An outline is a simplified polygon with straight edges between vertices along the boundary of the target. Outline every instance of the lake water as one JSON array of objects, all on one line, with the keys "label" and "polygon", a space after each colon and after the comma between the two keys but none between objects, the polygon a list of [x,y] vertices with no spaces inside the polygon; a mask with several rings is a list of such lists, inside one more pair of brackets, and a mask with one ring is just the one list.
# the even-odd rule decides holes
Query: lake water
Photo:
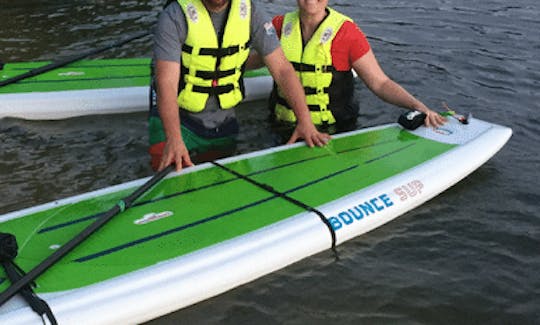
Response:
[{"label": "lake water", "polygon": [[[470,112],[476,117],[511,127],[515,133],[509,142],[494,158],[458,184],[417,209],[370,233],[338,246],[339,260],[330,252],[324,252],[217,297],[155,320],[150,324],[335,324],[409,323],[466,324],[540,324],[540,148],[540,11],[538,0],[495,0],[473,1],[455,0],[413,1],[341,0],[329,2],[334,8],[352,17],[367,35],[378,60],[386,73],[433,109],[441,110],[442,100],[460,112]],[[0,120],[0,214],[150,175],[149,160],[147,154],[146,113],[96,116],[57,121]],[[106,45],[127,35],[152,28],[164,1],[58,1],[0,1],[0,60],[5,62],[58,59]],[[275,145],[277,139],[270,133],[264,101],[242,106],[239,111],[242,133],[239,139],[239,152],[246,152]],[[361,100],[361,115],[358,120],[359,128],[396,121],[399,110],[380,101],[359,83],[355,89]],[[152,39],[144,38],[102,54],[98,58],[150,56]],[[292,9],[295,1],[258,1],[271,14],[279,14]]]}]

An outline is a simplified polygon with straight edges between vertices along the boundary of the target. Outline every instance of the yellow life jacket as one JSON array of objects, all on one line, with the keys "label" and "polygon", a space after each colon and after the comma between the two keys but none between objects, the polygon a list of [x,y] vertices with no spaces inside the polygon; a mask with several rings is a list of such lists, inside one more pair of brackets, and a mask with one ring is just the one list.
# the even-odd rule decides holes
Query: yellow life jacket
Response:
[{"label": "yellow life jacket", "polygon": [[244,87],[242,77],[244,64],[249,54],[249,49],[251,14],[251,0],[231,0],[229,12],[223,33],[222,40],[219,40],[208,12],[201,0],[178,0],[186,18],[188,31],[185,43],[182,47],[181,61],[182,67],[180,85],[180,90],[177,101],[180,107],[191,112],[199,112],[203,110],[210,95],[217,95],[221,109],[227,109],[235,106],[244,98]]},{"label": "yellow life jacket", "polygon": [[[328,14],[314,33],[304,48],[302,38],[299,15],[298,11],[287,13],[284,17],[281,39],[281,44],[286,57],[293,65],[306,93],[306,99],[313,123],[317,125],[326,124],[335,124],[336,120],[330,108],[330,103],[339,102],[339,105],[344,105],[345,100],[338,95],[331,98],[331,93],[340,94],[343,83],[335,80],[352,80],[351,71],[341,72],[336,71],[332,64],[331,46],[334,38],[345,21],[353,21],[348,17],[343,15],[328,7]],[[296,118],[292,110],[285,101],[281,92],[279,90],[274,112],[278,120],[289,122],[295,122]],[[350,77],[345,78],[339,74],[350,75]]]}]

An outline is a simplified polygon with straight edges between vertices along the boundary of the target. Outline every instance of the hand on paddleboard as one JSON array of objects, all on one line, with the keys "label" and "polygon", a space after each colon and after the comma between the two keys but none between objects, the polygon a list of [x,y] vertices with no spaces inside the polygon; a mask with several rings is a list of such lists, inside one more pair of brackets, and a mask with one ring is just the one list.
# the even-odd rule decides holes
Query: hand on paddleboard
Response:
[{"label": "hand on paddleboard", "polygon": [[445,117],[434,111],[427,108],[428,109],[424,112],[426,116],[424,123],[426,127],[431,127],[436,128],[442,126],[447,121],[446,117]]},{"label": "hand on paddleboard", "polygon": [[160,164],[158,170],[160,171],[170,165],[174,163],[176,164],[176,171],[180,172],[184,166],[185,167],[194,166],[194,165],[190,158],[189,153],[183,141],[182,140],[178,141],[167,141],[164,148],[163,153]]},{"label": "hand on paddleboard", "polygon": [[331,137],[329,134],[325,133],[319,132],[311,121],[307,122],[298,122],[294,131],[287,143],[288,144],[296,143],[295,142],[300,139],[303,139],[309,147],[317,146],[321,147],[326,145],[330,141]]},{"label": "hand on paddleboard", "polygon": [[426,105],[419,101],[415,104],[415,108],[412,110],[415,110],[425,114],[426,115],[424,121],[424,126],[429,127],[436,128],[442,126],[447,121],[446,117],[443,116],[427,107]]}]

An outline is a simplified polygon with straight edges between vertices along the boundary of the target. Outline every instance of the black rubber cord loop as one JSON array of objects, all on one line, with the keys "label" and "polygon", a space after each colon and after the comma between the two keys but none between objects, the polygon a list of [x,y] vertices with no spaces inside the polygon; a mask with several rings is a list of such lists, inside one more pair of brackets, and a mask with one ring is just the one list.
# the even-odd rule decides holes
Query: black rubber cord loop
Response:
[{"label": "black rubber cord loop", "polygon": [[332,226],[328,220],[322,212],[302,202],[274,189],[274,188],[266,184],[257,181],[251,178],[241,174],[229,168],[214,161],[211,161],[211,163],[220,168],[234,175],[255,185],[267,191],[288,201],[308,211],[315,213],[327,227],[330,233],[332,242],[331,247],[332,251],[337,255],[336,248],[336,235],[334,230]]}]

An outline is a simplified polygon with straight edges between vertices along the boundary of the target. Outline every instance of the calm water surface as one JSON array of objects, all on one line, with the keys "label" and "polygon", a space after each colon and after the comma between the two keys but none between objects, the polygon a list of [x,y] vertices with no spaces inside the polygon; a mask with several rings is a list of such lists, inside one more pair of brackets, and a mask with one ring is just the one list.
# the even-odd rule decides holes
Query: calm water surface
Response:
[{"label": "calm water surface", "polygon": [[[540,8],[537,0],[504,1],[500,0],[368,1],[341,0],[329,2],[337,9],[351,16],[365,31],[384,71],[435,110],[440,109],[442,100],[458,111],[469,112],[480,118],[512,127],[515,134],[501,152],[466,179],[429,202],[377,230],[339,246],[339,261],[329,252],[324,252],[215,298],[155,320],[152,324],[200,323],[209,324],[357,324],[361,323],[540,324],[540,196],[537,189],[540,184],[540,97]],[[34,122],[12,119],[0,119],[0,214],[150,175],[147,156],[146,113],[88,117],[50,122]],[[0,58],[3,62],[58,59],[106,45],[125,36],[152,27],[164,1],[58,1],[0,1]],[[270,133],[263,101],[239,112],[242,128],[238,151],[245,152],[276,145],[276,137]],[[360,127],[395,122],[399,111],[375,98],[360,84],[355,88],[361,99]],[[151,55],[151,38],[143,38],[98,57],[138,57]],[[259,1],[271,15],[291,10],[294,1]]]}]

